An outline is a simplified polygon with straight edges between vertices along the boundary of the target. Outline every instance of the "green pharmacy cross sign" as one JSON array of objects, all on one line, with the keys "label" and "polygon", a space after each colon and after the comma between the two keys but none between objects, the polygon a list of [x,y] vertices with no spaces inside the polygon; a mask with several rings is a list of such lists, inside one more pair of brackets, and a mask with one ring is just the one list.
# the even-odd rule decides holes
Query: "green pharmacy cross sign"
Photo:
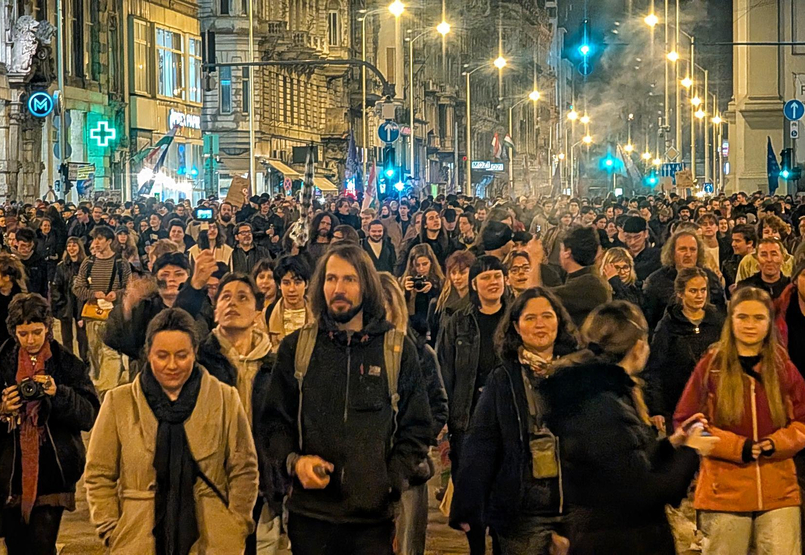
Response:
[{"label": "green pharmacy cross sign", "polygon": [[99,120],[89,131],[90,138],[95,141],[95,142],[98,147],[105,148],[116,139],[116,129],[110,126],[108,122],[104,120]]}]

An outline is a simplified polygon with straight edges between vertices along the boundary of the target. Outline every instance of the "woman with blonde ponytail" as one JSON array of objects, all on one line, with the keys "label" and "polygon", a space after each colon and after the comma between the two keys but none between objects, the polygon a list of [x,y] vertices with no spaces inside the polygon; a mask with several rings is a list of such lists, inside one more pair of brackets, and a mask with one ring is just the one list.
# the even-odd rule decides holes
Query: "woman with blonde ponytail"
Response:
[{"label": "woman with blonde ponytail", "polygon": [[698,466],[697,452],[706,453],[712,448],[713,438],[702,437],[701,427],[694,427],[689,435],[686,430],[704,417],[696,413],[669,438],[658,441],[656,431],[651,427],[638,376],[645,366],[649,353],[647,322],[638,307],[626,301],[615,301],[596,308],[587,318],[582,328],[582,340],[587,349],[564,358],[556,372],[543,383],[541,389],[546,401],[548,427],[558,436],[565,500],[569,510],[567,521],[571,550],[574,555],[615,554],[646,555],[675,555],[674,541],[665,513],[665,506],[678,504],[683,498]]},{"label": "woman with blonde ponytail", "polygon": [[805,447],[805,382],[779,342],[775,326],[772,300],[766,292],[750,286],[737,291],[732,298],[720,341],[703,357],[687,384],[674,415],[674,423],[684,422],[693,413],[704,411],[709,422],[708,432],[720,440],[710,454],[702,459],[694,503],[705,539],[703,555],[746,554],[754,536],[757,553],[766,555],[801,554],[800,495],[793,456]]}]

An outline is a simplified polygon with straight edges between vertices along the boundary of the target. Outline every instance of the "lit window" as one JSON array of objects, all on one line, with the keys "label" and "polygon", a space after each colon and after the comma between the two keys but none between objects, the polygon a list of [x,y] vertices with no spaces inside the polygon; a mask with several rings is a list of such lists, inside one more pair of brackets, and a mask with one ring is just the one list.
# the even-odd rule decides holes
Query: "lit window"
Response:
[{"label": "lit window", "polygon": [[185,94],[183,52],[183,38],[181,34],[158,27],[156,33],[157,37],[158,69],[158,92],[160,96],[185,100]]},{"label": "lit window", "polygon": [[230,66],[220,67],[220,112],[224,114],[228,114],[232,112],[232,71]]}]

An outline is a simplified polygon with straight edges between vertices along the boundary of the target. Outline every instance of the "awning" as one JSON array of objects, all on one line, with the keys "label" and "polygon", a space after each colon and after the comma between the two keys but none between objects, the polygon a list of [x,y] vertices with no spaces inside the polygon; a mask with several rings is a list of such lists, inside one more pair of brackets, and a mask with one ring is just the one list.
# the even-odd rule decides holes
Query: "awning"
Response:
[{"label": "awning", "polygon": [[280,161],[267,159],[264,161],[277,171],[287,178],[294,179],[300,179],[304,176],[302,174],[291,168]]},{"label": "awning", "polygon": [[338,187],[326,178],[322,177],[314,177],[314,184],[319,190],[324,191],[329,191],[336,192],[338,191]]}]

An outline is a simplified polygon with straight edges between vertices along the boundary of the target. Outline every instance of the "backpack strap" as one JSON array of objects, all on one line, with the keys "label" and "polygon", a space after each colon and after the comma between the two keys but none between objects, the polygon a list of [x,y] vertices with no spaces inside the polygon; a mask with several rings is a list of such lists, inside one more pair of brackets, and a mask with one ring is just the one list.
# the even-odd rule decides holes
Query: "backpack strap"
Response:
[{"label": "backpack strap", "polygon": [[398,386],[402,354],[406,334],[398,329],[391,329],[385,333],[384,340],[384,352],[386,372],[391,403],[393,414],[393,432],[391,438],[391,448],[393,445],[397,430],[397,417],[399,410],[399,399]]},{"label": "backpack strap", "polygon": [[318,331],[318,324],[314,322],[305,325],[300,330],[295,355],[295,371],[294,375],[298,383],[299,393],[298,412],[297,419],[299,446],[300,452],[303,447],[302,418],[303,386],[304,379],[307,372],[316,342]]}]

